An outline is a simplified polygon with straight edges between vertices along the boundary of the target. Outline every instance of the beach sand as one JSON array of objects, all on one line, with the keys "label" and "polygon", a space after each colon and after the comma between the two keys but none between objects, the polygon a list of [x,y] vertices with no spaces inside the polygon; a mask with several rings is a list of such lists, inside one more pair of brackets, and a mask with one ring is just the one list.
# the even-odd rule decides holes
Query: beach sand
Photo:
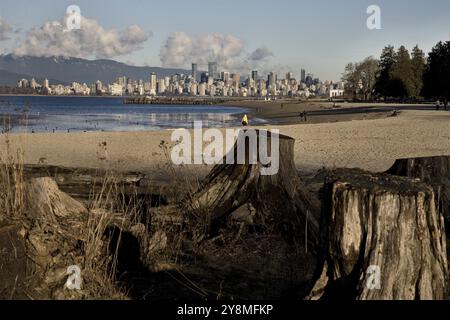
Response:
[{"label": "beach sand", "polygon": [[[377,119],[346,121],[330,123],[283,125],[273,125],[264,127],[264,129],[280,129],[281,133],[296,138],[295,153],[295,161],[299,170],[309,172],[325,167],[331,168],[338,167],[360,168],[372,171],[385,171],[399,158],[444,155],[450,155],[450,112],[440,111],[402,111],[398,117],[389,117],[385,115]],[[170,143],[172,130],[153,132],[114,132],[35,134],[30,133],[5,135],[0,135],[0,150],[5,153],[7,140],[12,151],[22,149],[24,153],[24,163],[29,164],[40,164],[70,167],[95,168],[109,168],[121,171],[136,171],[164,175],[170,161],[167,155],[167,149],[159,147],[162,141]],[[200,171],[207,172],[209,168],[202,166]]]}]

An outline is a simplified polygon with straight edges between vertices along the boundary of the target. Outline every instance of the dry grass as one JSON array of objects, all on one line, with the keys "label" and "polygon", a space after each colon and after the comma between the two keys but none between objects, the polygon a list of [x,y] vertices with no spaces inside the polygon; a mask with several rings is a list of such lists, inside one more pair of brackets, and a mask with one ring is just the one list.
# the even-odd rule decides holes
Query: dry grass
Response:
[{"label": "dry grass", "polygon": [[6,136],[5,149],[0,154],[0,221],[6,221],[17,220],[23,218],[24,210],[24,196],[23,192],[24,184],[24,179],[23,174],[24,170],[23,159],[23,150],[12,151],[8,136]]},{"label": "dry grass", "polygon": [[[82,250],[78,251],[83,257],[75,257],[76,261],[82,261],[83,289],[79,292],[66,292],[66,297],[78,299],[125,299],[126,295],[116,284],[115,273],[116,259],[116,253],[111,254],[104,249],[108,247],[108,241],[105,237],[105,230],[113,221],[114,215],[110,213],[112,209],[116,208],[120,198],[120,188],[113,174],[108,174],[103,180],[100,187],[94,186],[89,207],[89,217],[84,221],[80,221],[81,235],[83,242]],[[9,130],[4,130],[5,143],[0,152],[0,224],[16,224],[25,228],[25,234],[42,235],[42,244],[47,241],[56,242],[59,247],[64,248],[70,247],[77,241],[67,240],[74,236],[65,233],[60,237],[58,232],[65,229],[55,221],[47,226],[53,227],[54,238],[48,239],[47,230],[37,230],[35,224],[28,221],[32,215],[28,215],[25,195],[24,156],[23,150],[13,150],[10,143]],[[36,278],[45,279],[45,274],[53,270],[41,270],[42,274],[34,274],[33,281],[29,286],[37,286]],[[60,259],[69,265],[55,265],[54,268],[66,267],[72,264],[77,264],[73,261],[68,261]],[[44,288],[46,292],[51,292],[53,288]],[[77,252],[76,248],[71,248],[72,252]],[[68,243],[59,243],[68,241]]]}]

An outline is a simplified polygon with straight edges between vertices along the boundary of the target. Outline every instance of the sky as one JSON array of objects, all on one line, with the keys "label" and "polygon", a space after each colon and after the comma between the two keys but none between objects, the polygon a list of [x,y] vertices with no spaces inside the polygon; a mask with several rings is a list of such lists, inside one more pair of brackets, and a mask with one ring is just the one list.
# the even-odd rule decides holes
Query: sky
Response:
[{"label": "sky", "polygon": [[[346,64],[364,59],[369,56],[379,57],[382,49],[385,45],[404,46],[410,49],[417,44],[427,53],[440,40],[450,40],[450,0],[340,0],[307,1],[303,0],[157,0],[39,0],[0,0],[0,52],[39,56],[62,55],[86,58],[107,58],[138,65],[190,68],[191,62],[197,62],[200,69],[206,70],[207,61],[216,60],[219,64],[219,70],[248,74],[253,69],[258,69],[261,74],[272,70],[278,73],[292,71],[298,78],[302,68],[323,80],[339,80]],[[67,30],[64,20],[68,5],[77,5],[82,10],[81,30]],[[366,22],[369,16],[366,9],[371,5],[378,5],[381,10],[381,30],[368,30]]]}]

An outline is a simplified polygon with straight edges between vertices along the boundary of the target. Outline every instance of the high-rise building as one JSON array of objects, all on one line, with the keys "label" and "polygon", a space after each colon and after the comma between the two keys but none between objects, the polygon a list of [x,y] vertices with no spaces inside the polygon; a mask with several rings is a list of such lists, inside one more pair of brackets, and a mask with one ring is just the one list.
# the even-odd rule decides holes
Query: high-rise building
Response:
[{"label": "high-rise building", "polygon": [[213,79],[217,79],[218,77],[218,66],[217,62],[209,62],[208,65],[208,72],[211,77],[213,77]]},{"label": "high-rise building", "polygon": [[237,74],[232,74],[231,76],[233,80],[233,82],[235,86],[239,86],[240,82],[240,75],[236,73]]},{"label": "high-rise building", "polygon": [[306,79],[306,71],[305,69],[301,69],[301,82],[302,82],[304,83]]},{"label": "high-rise building", "polygon": [[49,80],[48,79],[44,79],[43,84],[43,88],[49,88]]},{"label": "high-rise building", "polygon": [[252,71],[252,79],[255,81],[259,80],[258,79],[258,72],[259,71],[256,70]]},{"label": "high-rise building", "polygon": [[33,79],[35,78],[31,79],[30,86],[30,88],[35,89],[39,86],[38,85],[35,79]]},{"label": "high-rise building", "polygon": [[157,87],[157,92],[158,94],[162,94],[166,92],[166,87],[164,79],[160,79],[157,83],[158,84]]},{"label": "high-rise building", "polygon": [[199,84],[198,88],[198,92],[199,96],[205,96],[206,94],[206,83],[203,83]]},{"label": "high-rise building", "polygon": [[152,72],[150,78],[150,88],[151,94],[156,94],[157,90],[157,76],[155,72]]},{"label": "high-rise building", "polygon": [[190,95],[192,96],[196,96],[197,94],[198,89],[198,85],[196,83],[192,83],[190,89]]},{"label": "high-rise building", "polygon": [[225,82],[229,81],[230,77],[230,73],[228,72],[221,72],[221,78],[220,76],[221,80],[223,80]]},{"label": "high-rise building", "polygon": [[192,69],[191,73],[192,77],[195,81],[197,81],[198,67],[199,66],[195,63],[192,63]]},{"label": "high-rise building", "polygon": [[255,87],[255,80],[251,77],[249,76],[247,79],[246,84],[248,90],[249,88],[249,90]]},{"label": "high-rise building", "polygon": [[27,79],[23,79],[19,81],[18,86],[20,88],[25,88],[29,87],[29,81]]},{"label": "high-rise building", "polygon": [[270,72],[268,76],[268,85],[269,87],[273,87],[273,89],[276,85],[277,80],[276,78],[276,74],[275,76],[274,72]]},{"label": "high-rise building", "polygon": [[[103,85],[101,81],[99,80],[95,82],[95,90],[96,94],[101,94],[103,91]],[[45,84],[45,79],[44,82]]]},{"label": "high-rise building", "polygon": [[201,81],[199,82],[203,83],[207,83],[209,78],[209,73],[202,73],[201,76]]},{"label": "high-rise building", "polygon": [[118,77],[116,80],[116,83],[122,86],[123,87],[125,87],[127,84],[127,77],[123,76],[122,77]]}]

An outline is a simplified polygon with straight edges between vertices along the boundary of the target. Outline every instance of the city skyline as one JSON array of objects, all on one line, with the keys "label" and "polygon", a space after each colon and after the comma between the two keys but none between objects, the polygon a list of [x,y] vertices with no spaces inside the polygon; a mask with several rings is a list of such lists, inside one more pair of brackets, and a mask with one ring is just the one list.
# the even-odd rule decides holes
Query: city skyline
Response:
[{"label": "city skyline", "polygon": [[99,80],[89,84],[74,82],[70,85],[64,85],[60,83],[51,83],[46,77],[41,84],[33,78],[29,79],[24,78],[17,82],[17,88],[21,90],[33,90],[24,92],[48,95],[79,95],[83,96],[96,95],[125,96],[160,96],[223,97],[253,97],[268,100],[285,97],[296,98],[323,97],[333,98],[344,97],[344,82],[323,81],[302,69],[300,78],[296,78],[293,72],[289,72],[280,78],[277,73],[271,72],[262,76],[255,69],[247,77],[241,78],[241,74],[224,71],[219,71],[217,62],[208,62],[208,71],[202,72],[199,77],[197,63],[192,63],[192,68],[190,73],[183,74],[177,73],[170,76],[158,77],[157,73],[152,72],[147,80],[143,79],[135,79],[125,76],[117,76],[114,82],[108,83],[103,83]]},{"label": "city skyline", "polygon": [[[22,0],[16,1],[6,0],[0,3],[0,51],[5,54],[11,52],[19,54],[46,55],[53,52],[83,58],[107,58],[136,65],[191,68],[191,63],[197,63],[199,70],[208,70],[208,62],[214,61],[218,63],[219,69],[247,75],[256,69],[263,74],[273,71],[281,75],[292,71],[299,78],[302,69],[312,70],[321,79],[339,80],[346,63],[360,60],[368,56],[378,56],[382,47],[388,44],[396,46],[403,44],[411,48],[417,44],[427,53],[436,42],[449,39],[450,23],[445,15],[450,9],[450,4],[437,0],[426,3],[403,1],[377,1],[382,13],[382,30],[368,30],[366,26],[367,15],[366,10],[374,2],[349,0],[342,4],[328,1],[317,4],[307,1],[278,1],[274,10],[267,10],[273,3],[266,1],[255,1],[219,3],[200,1],[174,1],[167,3],[133,0],[126,3],[99,1],[93,3],[85,1],[59,1],[56,6],[53,1],[45,0],[35,3]],[[75,38],[60,32],[53,22],[62,21],[66,8],[72,4],[78,5],[86,19],[83,33]]]}]

